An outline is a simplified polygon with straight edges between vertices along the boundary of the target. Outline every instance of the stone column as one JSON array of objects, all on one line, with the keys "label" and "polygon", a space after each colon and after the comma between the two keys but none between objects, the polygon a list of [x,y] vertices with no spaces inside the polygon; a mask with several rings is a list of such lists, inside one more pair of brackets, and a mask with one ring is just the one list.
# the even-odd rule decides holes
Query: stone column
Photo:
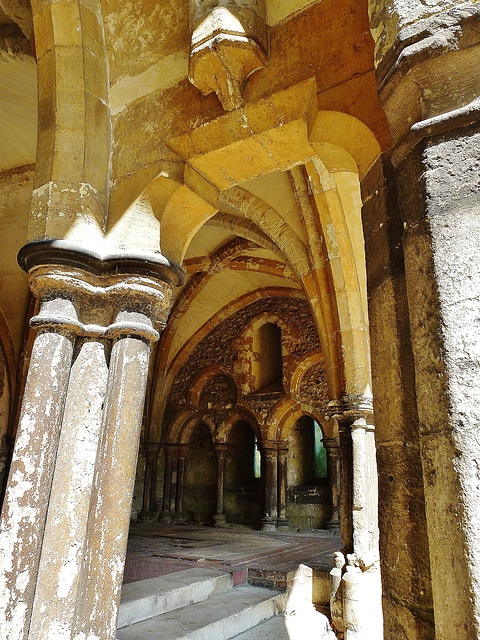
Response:
[{"label": "stone column", "polygon": [[277,511],[277,443],[268,441],[263,444],[264,480],[265,500],[264,515],[261,521],[262,525],[262,530],[267,531],[273,531],[276,529]]},{"label": "stone column", "polygon": [[339,498],[340,506],[340,530],[345,552],[350,554],[353,550],[353,520],[352,516],[353,510],[352,482],[353,472],[352,447],[350,424],[351,420],[346,416],[340,415],[335,415],[338,425],[340,449],[339,448],[340,458]]},{"label": "stone column", "polygon": [[187,520],[187,516],[183,510],[184,487],[185,483],[185,463],[188,452],[188,445],[179,445],[177,449],[177,483],[175,501],[175,522],[184,522]]},{"label": "stone column", "polygon": [[145,457],[145,465],[144,488],[143,495],[142,510],[139,516],[139,520],[148,520],[156,517],[152,508],[154,489],[153,485],[155,481],[155,465],[158,454],[159,444],[155,443],[146,443],[143,448]]},{"label": "stone column", "polygon": [[159,517],[159,521],[167,523],[172,522],[171,506],[172,472],[174,445],[169,444],[165,444],[164,447],[165,462],[164,473],[164,482],[163,493],[162,510]]},{"label": "stone column", "polygon": [[329,529],[336,530],[340,530],[340,509],[339,494],[340,472],[340,445],[339,438],[324,438],[323,443],[327,453],[327,464],[331,495],[331,499],[332,511],[330,519],[327,525]]},{"label": "stone column", "polygon": [[112,350],[104,420],[104,439],[100,449],[93,498],[87,530],[88,548],[83,565],[74,623],[74,638],[95,637],[108,639],[115,638],[116,626],[129,524],[141,427],[150,353],[149,340],[155,339],[150,320],[143,314],[122,311],[117,315],[117,324],[108,329],[114,341]]},{"label": "stone column", "polygon": [[289,524],[289,520],[286,513],[287,464],[288,448],[288,442],[279,442],[278,445],[277,468],[277,497],[278,501],[277,508],[277,529],[288,528]]},{"label": "stone column", "polygon": [[215,443],[215,449],[217,456],[217,512],[214,518],[216,528],[217,527],[223,527],[226,523],[226,518],[224,510],[224,500],[225,478],[225,471],[226,457],[228,446],[223,443]]},{"label": "stone column", "polygon": [[[14,523],[22,524],[16,533],[20,543],[27,529],[22,520],[22,511],[28,505],[28,521],[34,528],[27,534],[30,553],[19,556],[25,566],[15,563],[15,554],[3,556],[5,573],[17,590],[4,580],[0,585],[3,602],[22,605],[3,609],[1,627],[7,640],[63,640],[95,636],[110,640],[115,637],[118,602],[122,576],[151,344],[159,335],[152,323],[159,318],[165,322],[172,299],[173,284],[166,265],[130,259],[128,265],[96,256],[68,243],[35,242],[21,250],[19,261],[29,273],[30,286],[42,303],[39,315],[31,321],[42,330],[35,342],[20,424],[27,424],[26,434],[19,430],[16,450],[21,469],[32,473],[32,480],[21,479],[22,494],[16,486],[20,478],[14,465],[7,492],[5,531],[10,535]],[[54,339],[45,343],[42,352],[37,350],[48,326]],[[24,457],[23,447],[33,450],[33,457]],[[74,363],[71,367],[74,335],[76,339]],[[13,602],[21,590],[22,601]]]},{"label": "stone column", "polygon": [[368,424],[367,420],[371,422],[371,403],[366,399],[356,399],[348,398],[344,400],[347,409],[343,414],[335,416],[339,425],[341,460],[341,531],[347,557],[347,564],[343,578],[344,611],[343,618],[346,640],[383,640],[383,624],[381,598],[381,585],[378,544],[378,522],[377,505],[378,497],[376,460],[375,456],[374,429],[372,424]]},{"label": "stone column", "polygon": [[102,426],[102,409],[106,394],[108,372],[105,340],[81,339],[77,348],[78,352],[71,371],[57,456],[43,541],[28,640],[54,637],[59,640],[69,638],[75,605],[89,511],[92,485]]},{"label": "stone column", "polygon": [[173,514],[173,518],[175,517],[176,501],[177,492],[178,470],[178,450],[176,446],[173,451],[172,459],[171,476],[171,491],[170,498],[169,511]]},{"label": "stone column", "polygon": [[[32,351],[15,444],[0,523],[0,629],[5,640],[23,640],[28,631],[52,480],[73,352],[75,333],[72,329],[77,317],[74,305],[68,299],[57,297],[53,299],[40,299],[40,313],[30,321],[37,332]],[[55,295],[55,289],[49,292],[47,287],[44,292],[45,296]]]}]

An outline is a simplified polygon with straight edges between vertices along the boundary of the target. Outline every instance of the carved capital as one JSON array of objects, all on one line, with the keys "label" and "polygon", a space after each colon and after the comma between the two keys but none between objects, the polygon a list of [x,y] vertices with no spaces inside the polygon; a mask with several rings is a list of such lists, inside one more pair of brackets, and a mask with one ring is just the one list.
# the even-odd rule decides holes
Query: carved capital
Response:
[{"label": "carved capital", "polygon": [[181,280],[181,274],[160,255],[157,260],[147,261],[144,256],[129,255],[126,260],[119,256],[101,257],[63,241],[30,243],[19,252],[19,263],[28,273],[30,288],[40,303],[40,312],[31,321],[31,326],[38,330],[65,331],[77,336],[115,340],[128,336],[139,337],[151,343],[159,339],[159,330],[164,329],[174,297],[174,288]]}]

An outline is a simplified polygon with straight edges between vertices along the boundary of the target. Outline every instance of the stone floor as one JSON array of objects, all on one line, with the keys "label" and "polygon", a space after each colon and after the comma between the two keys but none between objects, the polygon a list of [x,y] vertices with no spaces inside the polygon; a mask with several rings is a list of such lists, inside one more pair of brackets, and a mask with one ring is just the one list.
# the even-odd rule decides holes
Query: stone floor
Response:
[{"label": "stone floor", "polygon": [[296,570],[299,564],[304,564],[316,571],[329,571],[333,565],[333,552],[342,548],[342,542],[339,536],[323,530],[307,533],[279,532],[265,533],[237,526],[220,529],[195,525],[169,525],[157,523],[140,523],[131,525],[124,576],[124,583],[160,576],[195,567],[235,571],[239,582],[242,578],[242,571],[248,568],[249,582],[284,589],[287,574]]}]

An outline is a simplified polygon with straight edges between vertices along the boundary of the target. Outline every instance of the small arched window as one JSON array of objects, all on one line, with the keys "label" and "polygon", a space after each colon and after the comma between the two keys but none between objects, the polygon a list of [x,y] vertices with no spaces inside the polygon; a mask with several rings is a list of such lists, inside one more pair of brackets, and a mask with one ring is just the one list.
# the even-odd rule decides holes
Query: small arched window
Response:
[{"label": "small arched window", "polygon": [[282,348],[282,340],[281,329],[275,324],[270,322],[266,322],[255,331],[253,341],[253,350],[256,356],[252,366],[255,383],[255,391],[272,392],[283,390],[283,371]]},{"label": "small arched window", "polygon": [[315,479],[320,479],[327,478],[328,475],[327,470],[327,453],[322,441],[323,435],[321,428],[315,421],[313,421],[314,433],[314,449],[313,474]]},{"label": "small arched window", "polygon": [[255,435],[254,444],[254,448],[253,471],[253,476],[256,480],[261,477],[261,454],[258,445],[257,437]]}]

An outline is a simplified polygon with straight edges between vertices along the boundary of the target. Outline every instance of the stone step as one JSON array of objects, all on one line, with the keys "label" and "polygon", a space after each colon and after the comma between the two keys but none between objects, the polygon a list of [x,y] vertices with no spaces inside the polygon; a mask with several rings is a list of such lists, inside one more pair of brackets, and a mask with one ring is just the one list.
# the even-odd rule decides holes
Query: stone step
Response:
[{"label": "stone step", "polygon": [[270,591],[260,587],[242,586],[224,594],[211,597],[202,602],[174,611],[122,628],[117,631],[117,640],[227,640],[268,619],[283,611],[285,604],[285,594],[277,591]]},{"label": "stone step", "polygon": [[299,612],[287,614],[279,615],[264,621],[252,628],[236,636],[234,640],[336,640],[336,636],[330,626],[328,619],[322,614],[315,611],[316,615],[303,615]]},{"label": "stone step", "polygon": [[206,600],[212,596],[223,594],[231,590],[234,585],[234,576],[231,574],[203,568],[194,568],[167,575],[135,582],[123,585],[117,627],[122,628],[183,607]]}]

